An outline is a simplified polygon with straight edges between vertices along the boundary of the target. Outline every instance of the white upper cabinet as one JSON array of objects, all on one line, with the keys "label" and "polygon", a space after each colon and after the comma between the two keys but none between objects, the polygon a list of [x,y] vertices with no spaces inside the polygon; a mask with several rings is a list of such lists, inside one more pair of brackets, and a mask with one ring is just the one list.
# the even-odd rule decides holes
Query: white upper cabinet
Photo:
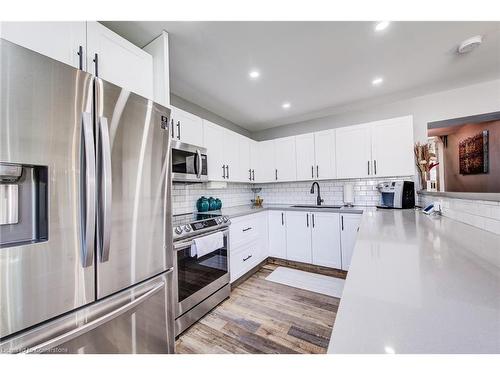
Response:
[{"label": "white upper cabinet", "polygon": [[297,180],[311,180],[316,177],[315,162],[315,137],[313,133],[309,133],[311,134],[307,134],[296,136],[296,166]]},{"label": "white upper cabinet", "polygon": [[204,141],[203,145],[207,150],[207,157],[208,179],[211,181],[226,181],[226,173],[224,159],[224,128],[221,127],[206,120],[203,120],[203,127]]},{"label": "white upper cabinet", "polygon": [[238,148],[239,158],[239,166],[237,171],[236,176],[237,181],[242,182],[252,182],[252,176],[251,153],[251,146],[252,140],[248,138],[243,136],[239,136],[239,144]]},{"label": "white upper cabinet", "polygon": [[263,141],[258,143],[258,154],[257,156],[258,168],[255,173],[255,180],[258,182],[271,182],[275,181],[275,164],[274,160],[275,150],[275,144],[273,139],[268,141]]},{"label": "white upper cabinet", "polygon": [[163,31],[160,35],[143,48],[143,49],[152,56],[153,62],[153,79],[154,101],[169,108],[170,104],[169,58],[169,37],[167,31]]},{"label": "white upper cabinet", "polygon": [[371,127],[368,125],[357,125],[336,129],[336,140],[335,144],[336,156],[337,178],[357,178],[368,177],[372,175],[371,158]]},{"label": "white upper cabinet", "polygon": [[225,164],[225,181],[238,181],[242,178],[242,174],[240,169],[239,158],[239,140],[241,136],[239,134],[224,128],[223,131],[224,135],[224,139],[222,147],[223,151],[223,164]]},{"label": "white upper cabinet", "polygon": [[380,177],[413,175],[415,171],[413,149],[413,125],[412,116],[406,116],[372,123],[372,134],[371,132],[372,146],[373,174]]},{"label": "white upper cabinet", "polygon": [[336,134],[335,130],[325,130],[327,131],[315,132],[314,135],[315,163],[315,168],[314,173],[315,179],[332,179],[336,177],[336,154],[335,150],[336,146]]},{"label": "white upper cabinet", "polygon": [[203,146],[203,123],[201,118],[188,112],[182,110],[175,107],[171,106],[172,111],[171,120],[171,137],[176,140],[198,146]]},{"label": "white upper cabinet", "polygon": [[[79,69],[86,70],[86,23],[82,21],[80,22],[0,22],[0,37],[14,43]],[[80,46],[82,51],[81,61],[80,59]]]},{"label": "white upper cabinet", "polygon": [[288,137],[284,138],[274,139],[274,160],[275,168],[274,175],[275,173],[274,180],[277,181],[294,181],[297,179],[297,175],[295,137]]},{"label": "white upper cabinet", "polygon": [[341,269],[341,250],[340,227],[340,215],[336,213],[327,213],[316,212],[311,213],[312,229],[312,264],[340,269]]},{"label": "white upper cabinet", "polygon": [[87,70],[103,79],[147,98],[153,99],[154,95],[153,90],[153,63],[152,56],[102,25],[97,22],[87,22]]}]

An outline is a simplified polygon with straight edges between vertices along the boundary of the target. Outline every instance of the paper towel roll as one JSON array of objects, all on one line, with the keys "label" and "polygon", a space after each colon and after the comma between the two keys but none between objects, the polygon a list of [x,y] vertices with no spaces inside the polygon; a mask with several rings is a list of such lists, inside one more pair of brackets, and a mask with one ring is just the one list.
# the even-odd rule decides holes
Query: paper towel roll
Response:
[{"label": "paper towel roll", "polygon": [[354,202],[354,192],[353,185],[351,184],[344,184],[343,190],[343,194],[344,204],[347,205],[352,205]]}]

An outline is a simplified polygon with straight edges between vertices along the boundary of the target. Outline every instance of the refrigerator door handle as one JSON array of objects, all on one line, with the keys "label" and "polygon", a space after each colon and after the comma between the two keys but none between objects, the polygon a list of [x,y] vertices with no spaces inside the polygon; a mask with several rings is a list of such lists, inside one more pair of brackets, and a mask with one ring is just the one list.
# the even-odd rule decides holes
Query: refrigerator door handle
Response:
[{"label": "refrigerator door handle", "polygon": [[[161,282],[153,287],[152,289],[130,302],[90,322],[79,327],[64,333],[39,345],[27,349],[24,353],[40,353],[51,349],[68,341],[78,337],[108,322],[132,309],[136,307],[165,287],[165,283]],[[173,271],[171,270],[166,273]]]},{"label": "refrigerator door handle", "polygon": [[84,166],[85,183],[81,185],[83,191],[82,194],[82,215],[81,220],[82,224],[82,265],[84,268],[92,265],[94,256],[94,251],[96,216],[95,198],[96,192],[96,180],[95,159],[94,140],[93,133],[92,114],[83,111],[82,116],[82,150],[84,154],[84,160],[82,157],[82,164],[85,163]]},{"label": "refrigerator door handle", "polygon": [[99,172],[101,180],[101,186],[99,200],[99,216],[100,218],[98,232],[100,232],[100,237],[98,239],[100,254],[100,262],[106,262],[109,258],[111,226],[111,215],[112,193],[111,149],[110,144],[108,123],[106,117],[99,117],[99,134],[100,154],[101,156]]}]

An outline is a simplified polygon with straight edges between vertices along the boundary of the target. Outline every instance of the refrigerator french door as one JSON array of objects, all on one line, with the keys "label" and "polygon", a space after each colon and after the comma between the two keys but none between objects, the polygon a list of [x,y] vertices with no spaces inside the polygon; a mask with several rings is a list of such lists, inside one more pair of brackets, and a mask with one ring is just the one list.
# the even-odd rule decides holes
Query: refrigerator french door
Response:
[{"label": "refrigerator french door", "polygon": [[[30,346],[47,348],[66,344],[70,352],[156,352],[173,351],[173,311],[171,303],[172,274],[170,183],[168,119],[171,111],[155,103],[84,72],[0,39],[0,202],[0,348],[12,351]],[[102,347],[93,342],[96,336],[107,338],[117,344]],[[156,322],[157,334],[154,340],[159,346],[150,345],[152,322]]]}]

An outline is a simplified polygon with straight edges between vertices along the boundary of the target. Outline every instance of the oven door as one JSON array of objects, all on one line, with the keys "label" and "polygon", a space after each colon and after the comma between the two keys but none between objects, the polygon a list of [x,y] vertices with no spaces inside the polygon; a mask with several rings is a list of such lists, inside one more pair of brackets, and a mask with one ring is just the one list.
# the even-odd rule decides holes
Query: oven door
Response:
[{"label": "oven door", "polygon": [[172,180],[179,182],[203,182],[208,180],[207,161],[207,149],[173,140],[171,149],[172,151]]},{"label": "oven door", "polygon": [[[190,256],[190,249],[195,237],[180,242],[174,243],[174,256],[175,260],[174,269],[174,304],[176,304],[176,319],[229,283],[229,228],[222,230],[224,237],[224,243],[223,247],[213,252],[199,258]],[[207,235],[205,234],[197,237],[201,237]]]}]

